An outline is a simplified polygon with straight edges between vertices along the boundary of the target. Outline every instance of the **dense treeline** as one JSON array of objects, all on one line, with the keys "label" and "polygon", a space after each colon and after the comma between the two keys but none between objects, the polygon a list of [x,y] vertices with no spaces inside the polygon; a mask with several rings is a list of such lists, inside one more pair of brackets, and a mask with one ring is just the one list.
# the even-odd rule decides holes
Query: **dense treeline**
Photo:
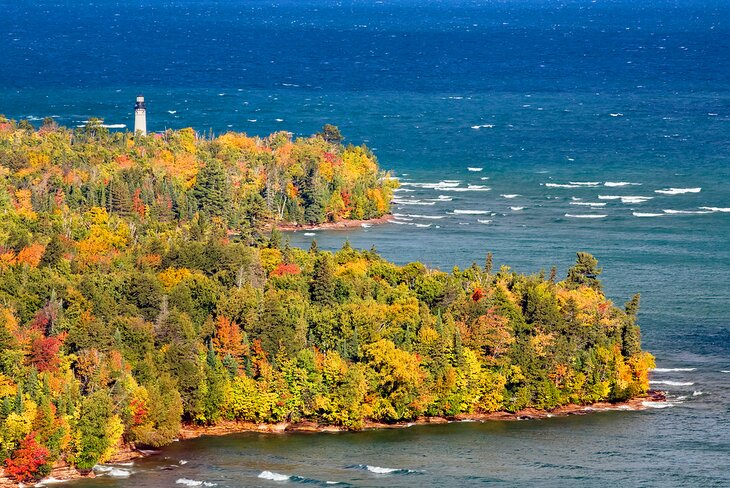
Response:
[{"label": "dense treeline", "polygon": [[[92,135],[68,154],[102,158],[70,162],[52,152],[40,173],[33,151],[58,135],[67,143],[77,135],[55,127],[42,134],[13,125],[0,131],[0,408],[0,459],[5,460],[6,472],[23,481],[39,477],[59,458],[83,470],[109,458],[124,443],[161,447],[176,437],[182,422],[210,424],[229,419],[256,422],[309,420],[356,429],[368,421],[397,422],[423,416],[450,416],[467,412],[517,411],[529,407],[551,409],[560,405],[622,400],[646,392],[653,358],[641,350],[637,323],[638,295],[620,310],[602,294],[597,261],[583,252],[565,278],[519,275],[504,267],[494,271],[490,254],[484,265],[442,272],[414,263],[398,267],[371,251],[358,251],[346,245],[336,253],[290,248],[275,231],[251,246],[255,225],[232,233],[237,223],[254,219],[235,193],[217,215],[209,210],[233,173],[207,178],[208,196],[198,193],[200,177],[188,180],[190,196],[151,159],[142,158],[124,170],[112,171],[108,181],[127,181],[123,175],[143,174],[151,196],[169,180],[169,195],[195,199],[197,207],[155,213],[154,202],[143,199],[143,212],[114,210],[114,188],[103,190],[102,168],[119,166],[119,155],[97,156],[116,147],[126,156],[140,147],[171,144],[181,133],[168,133],[168,140],[106,134],[96,146]],[[332,143],[321,137],[289,143],[293,151]],[[210,159],[216,142],[190,140]],[[378,184],[376,166],[369,174],[372,191],[389,192]],[[365,158],[365,150],[336,146],[342,159],[353,152]],[[85,166],[88,176],[76,179],[67,174]],[[267,190],[260,188],[246,197],[265,199]],[[228,168],[232,159],[205,162]],[[112,202],[98,200],[103,191]]]},{"label": "dense treeline", "polygon": [[198,213],[222,219],[228,227],[255,243],[262,225],[270,220],[314,224],[350,219],[369,219],[387,214],[395,181],[379,171],[376,158],[366,146],[342,145],[343,138],[336,127],[326,124],[322,132],[311,137],[292,140],[291,132],[277,132],[265,138],[256,138],[232,132],[216,137],[202,137],[189,128],[144,136],[127,132],[110,132],[95,118],[82,127],[72,130],[57,126],[52,119],[46,119],[37,132],[29,123],[9,121],[0,117],[0,165],[12,172],[13,196],[26,210],[84,212],[93,207],[105,208],[110,214],[157,222],[188,221]]}]

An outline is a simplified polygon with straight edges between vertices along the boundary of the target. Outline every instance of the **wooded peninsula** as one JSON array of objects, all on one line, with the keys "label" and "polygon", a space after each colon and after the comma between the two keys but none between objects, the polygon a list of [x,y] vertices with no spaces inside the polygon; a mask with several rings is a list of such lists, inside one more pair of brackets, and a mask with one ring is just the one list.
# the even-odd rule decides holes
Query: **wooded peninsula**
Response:
[{"label": "wooded peninsula", "polygon": [[415,262],[402,266],[386,261],[373,250],[356,250],[345,244],[338,252],[292,248],[275,227],[280,223],[312,225],[387,216],[397,181],[379,168],[376,158],[366,146],[345,145],[338,129],[328,125],[312,137],[296,138],[284,131],[262,138],[232,132],[214,137],[186,129],[149,135],[107,131],[98,119],[71,130],[46,119],[40,128],[0,117],[0,458],[6,475],[20,482],[38,480],[63,463],[85,472],[130,446],[162,447],[178,437],[183,426],[212,426],[231,421],[256,423],[303,422],[356,430],[371,422],[390,424],[424,418],[534,409],[549,411],[562,406],[624,401],[646,394],[653,356],[641,350],[637,296],[617,308],[603,293],[596,258],[581,252],[563,280],[555,272],[526,276],[493,264],[491,254],[479,265],[443,272]]}]

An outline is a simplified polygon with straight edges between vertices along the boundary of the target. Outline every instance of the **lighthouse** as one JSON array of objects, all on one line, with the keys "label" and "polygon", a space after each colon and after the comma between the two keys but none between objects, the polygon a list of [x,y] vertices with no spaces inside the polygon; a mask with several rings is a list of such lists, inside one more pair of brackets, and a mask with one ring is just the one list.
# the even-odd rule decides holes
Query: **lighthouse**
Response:
[{"label": "lighthouse", "polygon": [[147,135],[146,116],[146,109],[144,100],[144,96],[137,96],[135,106],[134,105],[135,118],[134,129],[135,133],[139,131],[143,135]]}]

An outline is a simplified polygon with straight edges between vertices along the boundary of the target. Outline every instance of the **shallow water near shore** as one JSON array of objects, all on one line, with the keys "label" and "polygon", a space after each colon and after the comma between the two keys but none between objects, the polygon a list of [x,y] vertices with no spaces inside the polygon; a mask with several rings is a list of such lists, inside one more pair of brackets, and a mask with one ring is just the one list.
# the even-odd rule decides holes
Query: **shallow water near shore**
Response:
[{"label": "shallow water near shore", "polygon": [[48,1],[6,3],[0,23],[4,54],[0,60],[0,111],[11,117],[38,120],[47,114],[72,127],[96,115],[112,126],[131,125],[133,96],[143,92],[148,101],[148,126],[154,130],[189,126],[218,133],[233,129],[263,136],[278,129],[309,135],[326,123],[336,123],[351,143],[366,143],[403,184],[394,205],[395,222],[356,229],[287,233],[293,245],[308,247],[314,238],[323,249],[338,249],[347,238],[355,247],[375,248],[398,264],[418,260],[443,270],[483,262],[486,252],[493,251],[495,262],[529,274],[556,265],[560,277],[582,249],[600,258],[605,291],[619,305],[640,291],[643,346],[658,357],[652,387],[668,390],[668,402],[640,412],[621,411],[530,421],[428,425],[396,430],[330,434],[244,434],[179,442],[129,466],[117,466],[97,479],[68,482],[66,486],[103,487],[327,485],[328,481],[360,486],[607,486],[730,486],[730,278],[730,9],[721,1],[601,2],[438,2],[431,5],[349,2],[336,6],[322,2],[219,2],[147,0],[131,5],[95,0],[76,7]]}]

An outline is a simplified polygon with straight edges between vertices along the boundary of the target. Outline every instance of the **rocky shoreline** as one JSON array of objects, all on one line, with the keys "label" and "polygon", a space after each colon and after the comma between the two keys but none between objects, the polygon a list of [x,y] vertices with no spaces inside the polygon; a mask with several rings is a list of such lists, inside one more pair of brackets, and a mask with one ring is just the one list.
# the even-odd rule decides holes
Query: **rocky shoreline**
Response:
[{"label": "rocky shoreline", "polygon": [[[460,414],[454,417],[421,417],[410,422],[387,423],[373,422],[366,422],[361,430],[405,428],[416,425],[439,424],[454,422],[475,422],[533,420],[574,415],[584,415],[596,412],[621,410],[640,411],[648,408],[645,402],[666,402],[666,394],[662,391],[650,391],[647,395],[616,403],[600,402],[588,405],[565,405],[549,411],[531,408],[512,413],[503,411],[483,414]],[[325,433],[346,432],[351,429],[328,425],[323,425],[309,421],[295,423],[285,422],[274,424],[258,424],[249,422],[225,421],[212,426],[183,425],[179,435],[180,440],[192,439],[204,436],[217,436],[248,432],[279,434],[298,432]],[[83,473],[63,463],[58,463],[53,468],[49,478],[56,482],[95,476],[94,472]],[[118,452],[106,463],[110,465],[125,463],[148,455],[148,452],[138,450],[131,446],[127,446]],[[6,476],[0,468],[0,488],[20,486]]]},{"label": "rocky shoreline", "polygon": [[377,218],[360,220],[344,220],[336,222],[328,222],[320,224],[312,225],[299,224],[294,222],[281,222],[276,224],[276,228],[281,231],[291,232],[304,231],[329,230],[343,230],[387,223],[395,218],[391,213]]}]

